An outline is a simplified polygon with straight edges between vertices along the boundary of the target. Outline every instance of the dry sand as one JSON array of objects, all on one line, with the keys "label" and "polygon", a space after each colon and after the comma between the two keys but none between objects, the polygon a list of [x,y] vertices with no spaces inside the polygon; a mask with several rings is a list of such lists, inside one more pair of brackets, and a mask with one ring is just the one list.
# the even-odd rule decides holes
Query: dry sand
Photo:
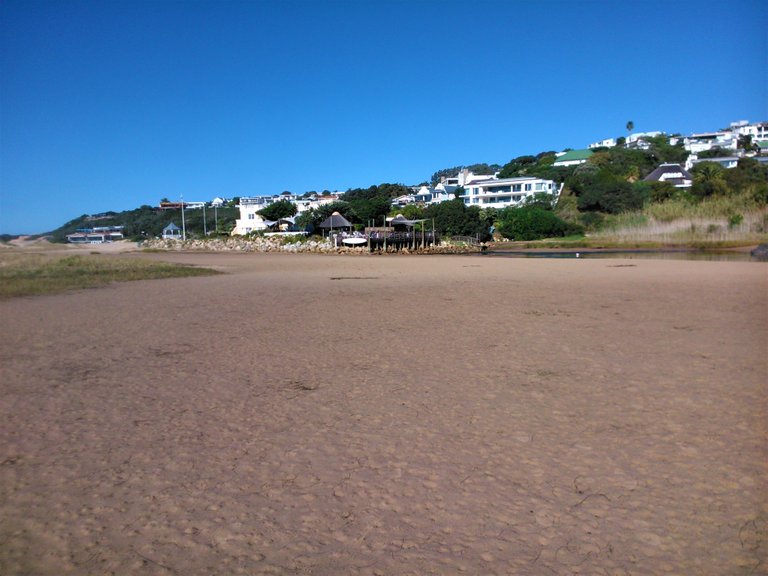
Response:
[{"label": "dry sand", "polygon": [[0,427],[0,573],[5,574],[712,574],[764,574],[768,569],[768,265],[755,263],[624,260],[531,260],[475,257],[339,257],[248,254],[136,254],[127,256],[210,264],[229,273],[221,276],[140,282],[0,303]]}]

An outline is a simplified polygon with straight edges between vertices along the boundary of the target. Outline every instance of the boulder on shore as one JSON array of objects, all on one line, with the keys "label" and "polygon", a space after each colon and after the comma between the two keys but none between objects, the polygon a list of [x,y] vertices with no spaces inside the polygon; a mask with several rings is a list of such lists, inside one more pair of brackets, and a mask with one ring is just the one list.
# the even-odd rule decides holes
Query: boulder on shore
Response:
[{"label": "boulder on shore", "polygon": [[749,253],[753,257],[762,260],[768,260],[768,243],[764,243],[759,245]]}]

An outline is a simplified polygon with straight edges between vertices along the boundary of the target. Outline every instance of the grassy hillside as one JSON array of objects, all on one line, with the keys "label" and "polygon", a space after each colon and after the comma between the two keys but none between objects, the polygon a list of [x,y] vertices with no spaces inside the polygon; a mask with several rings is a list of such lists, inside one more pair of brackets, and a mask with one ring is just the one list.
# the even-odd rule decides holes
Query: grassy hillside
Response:
[{"label": "grassy hillside", "polygon": [[[138,240],[160,236],[164,227],[173,221],[180,228],[182,224],[181,210],[161,210],[146,205],[136,209],[120,212],[111,212],[95,215],[83,215],[68,222],[50,233],[53,242],[65,242],[67,234],[74,233],[77,229],[105,226],[124,226],[123,232],[126,238]],[[231,206],[216,209],[206,207],[205,214],[205,224],[209,233],[216,231],[216,222],[220,232],[229,232],[234,226],[239,213],[238,209]],[[188,210],[184,213],[188,237],[202,236],[204,231],[203,209]]]}]

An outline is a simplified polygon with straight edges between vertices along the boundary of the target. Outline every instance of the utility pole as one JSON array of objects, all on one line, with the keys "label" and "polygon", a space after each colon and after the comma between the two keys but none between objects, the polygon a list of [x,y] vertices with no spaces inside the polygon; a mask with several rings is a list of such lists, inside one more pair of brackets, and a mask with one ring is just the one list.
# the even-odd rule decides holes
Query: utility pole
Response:
[{"label": "utility pole", "polygon": [[182,232],[183,234],[182,238],[184,242],[186,239],[185,212],[184,209],[183,193],[181,196],[181,203],[182,225]]},{"label": "utility pole", "polygon": [[207,236],[207,224],[206,220],[205,203],[203,205],[203,219],[204,231],[204,235]]}]

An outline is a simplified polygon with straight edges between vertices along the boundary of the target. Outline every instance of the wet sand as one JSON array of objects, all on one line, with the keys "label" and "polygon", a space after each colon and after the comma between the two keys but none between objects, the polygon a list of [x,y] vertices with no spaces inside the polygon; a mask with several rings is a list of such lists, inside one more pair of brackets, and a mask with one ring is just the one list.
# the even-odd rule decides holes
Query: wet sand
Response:
[{"label": "wet sand", "polygon": [[126,257],[166,259],[215,266],[227,275],[139,282],[57,295],[0,302],[0,574],[661,574],[760,574],[768,568],[768,264],[634,260],[533,260],[473,257],[352,257],[249,254],[131,254]]}]

